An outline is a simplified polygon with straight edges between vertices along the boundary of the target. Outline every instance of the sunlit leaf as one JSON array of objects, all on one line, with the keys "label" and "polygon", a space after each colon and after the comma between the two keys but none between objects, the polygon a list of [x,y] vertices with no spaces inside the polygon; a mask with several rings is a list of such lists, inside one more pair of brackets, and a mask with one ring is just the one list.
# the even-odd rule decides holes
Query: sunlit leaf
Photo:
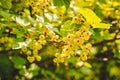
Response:
[{"label": "sunlit leaf", "polygon": [[75,6],[77,6],[81,8],[82,7],[88,6],[86,2],[84,1],[86,0],[76,0]]},{"label": "sunlit leaf", "polygon": [[101,21],[101,20],[91,9],[87,8],[80,8],[79,11],[85,18],[88,22],[93,23],[100,23]]},{"label": "sunlit leaf", "polygon": [[86,62],[85,61],[84,66],[85,66],[89,68],[92,68],[92,65],[90,63]]},{"label": "sunlit leaf", "polygon": [[100,24],[101,20],[91,9],[86,8],[83,8],[79,9],[79,11],[91,25],[95,28],[104,28],[109,29],[110,28],[110,24],[101,23]]},{"label": "sunlit leaf", "polygon": [[104,28],[109,29],[110,28],[110,24],[102,23],[92,23],[91,26],[92,24],[93,28]]},{"label": "sunlit leaf", "polygon": [[119,68],[115,66],[111,68],[110,71],[110,75],[113,76],[119,76],[120,74],[119,75],[120,71],[120,68]]}]

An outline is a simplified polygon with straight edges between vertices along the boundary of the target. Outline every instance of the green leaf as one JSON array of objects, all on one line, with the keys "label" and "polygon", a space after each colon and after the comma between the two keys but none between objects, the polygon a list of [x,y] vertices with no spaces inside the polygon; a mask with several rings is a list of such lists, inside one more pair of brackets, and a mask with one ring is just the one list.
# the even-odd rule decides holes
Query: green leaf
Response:
[{"label": "green leaf", "polygon": [[31,64],[29,69],[27,70],[34,75],[34,76],[39,74],[39,70],[40,70],[39,66],[37,64],[33,63],[34,64]]},{"label": "green leaf", "polygon": [[68,63],[76,64],[77,60],[77,58],[76,57],[72,57],[68,59],[67,60]]},{"label": "green leaf", "polygon": [[68,9],[70,4],[70,0],[53,0],[54,5],[59,7],[65,5],[66,9]]},{"label": "green leaf", "polygon": [[34,70],[29,72],[31,73],[35,76],[39,74],[39,71],[38,70]]},{"label": "green leaf", "polygon": [[30,65],[29,71],[38,70],[40,69],[38,65],[34,63]]},{"label": "green leaf", "polygon": [[92,23],[91,26],[92,24],[93,28],[104,28],[109,29],[110,28],[110,24],[100,23]]},{"label": "green leaf", "polygon": [[49,18],[46,16],[44,16],[44,22],[49,22]]},{"label": "green leaf", "polygon": [[[5,26],[15,26],[17,24],[9,21],[0,21],[0,25]],[[6,15],[5,17],[7,18]],[[9,17],[10,17],[10,16],[9,15]]]},{"label": "green leaf", "polygon": [[1,5],[2,3],[2,8],[9,9],[12,7],[12,1],[10,0],[0,0]]},{"label": "green leaf", "polygon": [[55,75],[53,71],[45,69],[42,69],[41,72],[44,76],[45,75],[50,76],[50,77],[55,78]]},{"label": "green leaf", "polygon": [[63,0],[65,5],[66,9],[68,9],[70,4],[70,0]]},{"label": "green leaf", "polygon": [[92,70],[91,69],[86,67],[82,67],[81,69],[82,73],[88,75],[92,73]]},{"label": "green leaf", "polygon": [[19,49],[19,44],[17,43],[15,43],[12,45],[12,49]]},{"label": "green leaf", "polygon": [[97,4],[96,7],[95,6],[94,11],[97,15],[99,17],[102,19],[104,19],[104,14],[103,16],[102,10]]},{"label": "green leaf", "polygon": [[11,59],[11,60],[14,64],[16,68],[21,68],[21,66],[27,63],[26,59],[23,58],[19,56],[13,56]]},{"label": "green leaf", "polygon": [[11,64],[8,58],[5,54],[0,53],[0,66],[3,65],[3,64],[9,66],[7,65],[11,65]]},{"label": "green leaf", "polygon": [[16,64],[15,63],[14,68],[19,69],[23,68],[22,67],[22,65]]},{"label": "green leaf", "polygon": [[4,17],[5,18],[9,19],[11,16],[9,13],[2,10],[0,10],[0,16]]},{"label": "green leaf", "polygon": [[101,29],[95,28],[92,36],[91,36],[94,40],[95,38],[95,42],[99,42],[103,40],[103,37],[101,35]]},{"label": "green leaf", "polygon": [[26,72],[24,69],[20,69],[19,74],[24,75]]},{"label": "green leaf", "polygon": [[78,72],[74,69],[70,69],[68,73],[70,76],[74,76],[78,74]]},{"label": "green leaf", "polygon": [[25,40],[22,38],[18,38],[14,39],[14,42],[12,46],[12,49],[20,49],[21,48],[19,44],[19,42],[23,42]]},{"label": "green leaf", "polygon": [[7,55],[5,53],[1,53],[0,51],[0,77],[3,78],[10,79],[10,78],[12,75],[13,69],[12,64],[9,59]]},{"label": "green leaf", "polygon": [[16,12],[23,10],[26,6],[27,0],[15,0],[17,1],[13,3],[12,10]]},{"label": "green leaf", "polygon": [[15,43],[22,42],[25,40],[22,38],[18,38],[14,39],[14,41]]},{"label": "green leaf", "polygon": [[63,6],[64,5],[64,1],[62,0],[53,0],[54,5],[57,6]]},{"label": "green leaf", "polygon": [[60,34],[63,36],[65,36],[69,33],[72,32],[72,28],[74,27],[71,21],[69,20],[65,22],[63,26],[62,26],[60,30]]}]

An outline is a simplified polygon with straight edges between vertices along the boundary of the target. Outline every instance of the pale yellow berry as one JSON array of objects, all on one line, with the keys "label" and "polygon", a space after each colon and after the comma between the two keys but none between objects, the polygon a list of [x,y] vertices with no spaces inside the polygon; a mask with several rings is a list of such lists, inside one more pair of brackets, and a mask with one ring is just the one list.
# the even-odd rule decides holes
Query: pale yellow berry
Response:
[{"label": "pale yellow berry", "polygon": [[54,57],[53,62],[57,63],[58,61],[56,57],[55,59]]},{"label": "pale yellow berry", "polygon": [[65,60],[65,58],[61,57],[60,60],[60,61],[62,64]]},{"label": "pale yellow berry", "polygon": [[60,54],[59,53],[55,53],[55,57],[58,57]]},{"label": "pale yellow berry", "polygon": [[31,55],[32,54],[30,50],[29,49],[26,53],[26,55]]},{"label": "pale yellow berry", "polygon": [[27,47],[26,46],[22,46],[22,51],[25,52],[27,51]]},{"label": "pale yellow berry", "polygon": [[38,50],[42,49],[42,45],[40,44],[37,46]]},{"label": "pale yellow berry", "polygon": [[44,40],[45,38],[45,36],[44,35],[40,35],[39,39],[40,37],[40,40]]},{"label": "pale yellow berry", "polygon": [[35,61],[35,57],[31,56],[27,56],[27,60],[31,63]]},{"label": "pale yellow berry", "polygon": [[92,46],[90,43],[87,43],[86,46],[86,48],[90,49]]},{"label": "pale yellow berry", "polygon": [[40,43],[43,45],[45,45],[47,43],[46,40],[44,40]]},{"label": "pale yellow berry", "polygon": [[77,16],[75,16],[74,18],[73,16],[72,22],[74,23],[78,23],[79,21],[77,20],[79,20]]},{"label": "pale yellow berry", "polygon": [[38,54],[38,50],[36,49],[34,50],[33,51],[33,55],[37,55]]},{"label": "pale yellow berry", "polygon": [[37,61],[41,61],[42,58],[40,58],[42,57],[37,55],[36,58]]}]

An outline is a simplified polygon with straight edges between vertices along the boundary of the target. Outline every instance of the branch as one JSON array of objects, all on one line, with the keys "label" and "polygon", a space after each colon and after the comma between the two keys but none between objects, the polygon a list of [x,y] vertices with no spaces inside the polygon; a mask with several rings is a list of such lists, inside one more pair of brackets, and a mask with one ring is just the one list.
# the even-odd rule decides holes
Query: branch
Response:
[{"label": "branch", "polygon": [[53,58],[55,57],[50,57],[52,58],[48,58],[40,62],[36,62],[40,67],[44,67],[46,65],[52,65],[53,63]]},{"label": "branch", "polygon": [[113,57],[109,58],[105,57],[103,58],[99,58],[96,57],[92,58],[88,58],[88,60],[91,60],[103,62],[114,60],[114,61],[117,60],[117,61],[120,60],[120,58]]},{"label": "branch", "polygon": [[104,40],[100,42],[93,44],[91,45],[95,46],[102,45],[106,43],[116,41],[114,40],[119,40],[120,38],[115,38],[108,40]]}]

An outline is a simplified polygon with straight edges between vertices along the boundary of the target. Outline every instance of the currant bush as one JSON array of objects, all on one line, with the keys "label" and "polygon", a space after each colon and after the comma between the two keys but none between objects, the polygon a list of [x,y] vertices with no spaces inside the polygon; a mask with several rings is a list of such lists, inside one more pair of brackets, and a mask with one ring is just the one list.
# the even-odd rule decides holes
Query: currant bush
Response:
[{"label": "currant bush", "polygon": [[[115,59],[119,58],[120,46],[117,44],[120,44],[119,37],[120,39],[120,7],[119,0],[81,0],[1,0],[0,3],[0,59],[1,57],[0,64],[2,64],[1,59],[2,60],[1,56],[5,55],[8,56],[8,60],[5,61],[14,63],[13,67],[17,70],[14,75],[15,75],[15,79],[20,80],[20,79],[25,80],[30,80],[34,78],[38,80],[38,78],[47,80],[51,79],[56,80],[61,80],[60,75],[57,79],[55,74],[65,74],[62,78],[65,78],[65,80],[72,80],[70,79],[79,80],[83,79],[86,80],[100,80],[91,78],[91,75],[98,75],[99,71],[94,72],[91,70],[95,70],[90,63],[91,60],[94,59],[104,63],[105,67],[104,68],[111,68],[112,64],[108,67],[106,66],[106,62],[113,58]],[[120,72],[114,72],[120,70],[116,67],[110,70],[110,72],[116,73],[118,77]],[[114,77],[114,74],[110,73],[109,75]],[[96,68],[102,69],[101,65]],[[85,75],[89,77],[80,78]],[[72,69],[74,68],[77,69],[76,72]],[[65,69],[61,69],[61,67],[65,67]],[[2,74],[0,72],[0,80]],[[93,66],[94,67],[96,66],[96,62]],[[84,74],[81,77],[80,73]],[[10,63],[3,63],[7,65]],[[6,78],[4,80],[11,80]],[[54,69],[52,68],[56,68],[53,74]],[[9,54],[3,54],[7,52]],[[102,56],[101,53],[105,53]],[[58,66],[60,67],[56,67],[56,63]],[[93,69],[87,69],[91,67]],[[5,74],[7,75],[7,69]],[[80,66],[82,68],[79,70]],[[10,68],[5,68],[8,69]]]}]

